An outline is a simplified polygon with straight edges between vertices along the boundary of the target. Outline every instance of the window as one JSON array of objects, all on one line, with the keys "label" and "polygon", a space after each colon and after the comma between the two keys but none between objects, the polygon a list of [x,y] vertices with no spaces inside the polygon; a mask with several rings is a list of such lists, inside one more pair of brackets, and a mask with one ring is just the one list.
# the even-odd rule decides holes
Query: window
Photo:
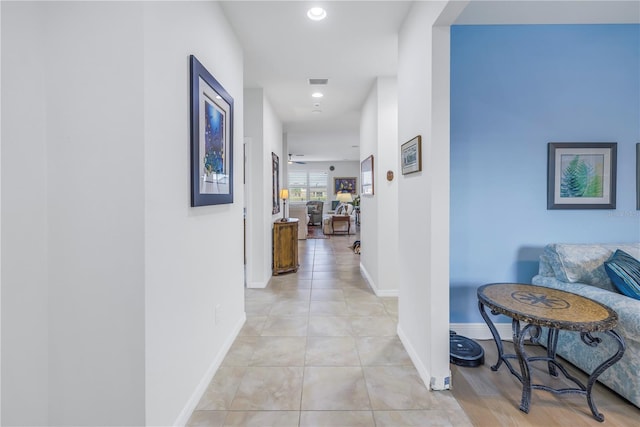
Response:
[{"label": "window", "polygon": [[289,198],[290,202],[327,201],[327,186],[328,176],[327,172],[317,171],[290,170],[288,173],[288,180]]}]

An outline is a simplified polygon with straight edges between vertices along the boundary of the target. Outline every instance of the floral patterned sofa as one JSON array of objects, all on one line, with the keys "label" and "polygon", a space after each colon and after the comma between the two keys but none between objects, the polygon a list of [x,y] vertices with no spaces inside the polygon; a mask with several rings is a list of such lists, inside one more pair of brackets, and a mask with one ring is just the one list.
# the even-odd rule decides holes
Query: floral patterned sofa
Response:
[{"label": "floral patterned sofa", "polygon": [[[628,400],[636,406],[640,407],[640,376],[638,372],[640,365],[640,301],[626,296],[618,292],[606,273],[603,263],[619,248],[635,258],[640,260],[640,243],[627,243],[623,244],[548,244],[540,258],[539,273],[531,279],[533,284],[562,290],[578,294],[607,305],[618,313],[619,323],[615,329],[626,341],[626,350],[622,359],[603,373],[598,380]],[[590,373],[603,361],[612,355],[617,346],[608,335],[595,334],[602,338],[603,342],[595,348],[589,348],[580,340],[580,333],[561,331],[556,353],[583,370]]]}]

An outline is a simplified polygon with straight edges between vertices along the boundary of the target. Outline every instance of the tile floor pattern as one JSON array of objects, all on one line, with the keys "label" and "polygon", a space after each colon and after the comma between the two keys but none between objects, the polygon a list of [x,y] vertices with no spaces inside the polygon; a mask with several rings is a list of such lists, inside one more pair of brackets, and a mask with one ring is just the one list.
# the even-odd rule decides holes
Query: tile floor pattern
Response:
[{"label": "tile floor pattern", "polygon": [[449,391],[430,392],[426,389],[396,333],[397,313],[397,298],[379,298],[371,290],[359,270],[359,255],[354,254],[348,246],[355,240],[356,236],[334,236],[326,240],[300,240],[298,273],[273,277],[266,289],[246,289],[247,321],[188,422],[188,426],[332,427],[365,426],[385,427],[416,426],[468,426],[472,425]]}]

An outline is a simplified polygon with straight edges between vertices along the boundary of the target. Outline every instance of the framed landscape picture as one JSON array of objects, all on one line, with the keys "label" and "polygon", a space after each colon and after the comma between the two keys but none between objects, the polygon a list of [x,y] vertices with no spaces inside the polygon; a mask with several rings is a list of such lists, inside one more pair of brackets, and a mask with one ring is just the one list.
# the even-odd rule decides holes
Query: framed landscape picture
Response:
[{"label": "framed landscape picture", "polygon": [[191,207],[200,206],[233,203],[233,99],[222,86],[192,54],[190,60],[190,87],[191,97],[190,101],[191,127],[190,131],[191,159]]},{"label": "framed landscape picture", "polygon": [[421,154],[421,136],[420,135],[401,145],[401,167],[403,175],[411,173],[422,171]]},{"label": "framed landscape picture", "polygon": [[356,194],[357,192],[356,182],[357,178],[355,177],[334,177],[334,194],[345,192],[352,194]]},{"label": "framed landscape picture", "polygon": [[361,163],[361,195],[374,195],[374,159],[373,155],[371,155],[365,159]]},{"label": "framed landscape picture", "polygon": [[616,209],[616,167],[617,143],[548,143],[547,209]]}]

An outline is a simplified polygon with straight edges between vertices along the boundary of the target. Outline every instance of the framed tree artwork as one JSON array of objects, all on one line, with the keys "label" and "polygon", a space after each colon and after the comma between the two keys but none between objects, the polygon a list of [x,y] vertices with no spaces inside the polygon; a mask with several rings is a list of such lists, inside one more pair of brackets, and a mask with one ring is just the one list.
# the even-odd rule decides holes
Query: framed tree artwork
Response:
[{"label": "framed tree artwork", "polygon": [[548,143],[547,209],[616,209],[616,161],[617,143]]}]

